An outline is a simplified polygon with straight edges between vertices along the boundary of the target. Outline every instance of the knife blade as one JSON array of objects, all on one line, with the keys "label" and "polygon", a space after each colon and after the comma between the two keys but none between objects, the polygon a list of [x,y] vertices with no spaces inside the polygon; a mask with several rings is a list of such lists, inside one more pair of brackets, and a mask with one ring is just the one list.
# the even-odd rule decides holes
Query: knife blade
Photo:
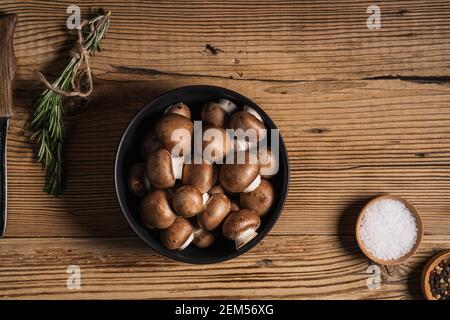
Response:
[{"label": "knife blade", "polygon": [[7,212],[7,157],[6,150],[9,119],[13,114],[12,91],[12,84],[16,68],[13,41],[14,32],[17,21],[17,14],[0,15],[0,238],[2,238],[6,230]]},{"label": "knife blade", "polygon": [[1,117],[0,120],[0,182],[0,238],[2,238],[6,229],[7,211],[7,156],[6,152],[7,136],[7,132],[9,124],[9,121],[7,117]]}]

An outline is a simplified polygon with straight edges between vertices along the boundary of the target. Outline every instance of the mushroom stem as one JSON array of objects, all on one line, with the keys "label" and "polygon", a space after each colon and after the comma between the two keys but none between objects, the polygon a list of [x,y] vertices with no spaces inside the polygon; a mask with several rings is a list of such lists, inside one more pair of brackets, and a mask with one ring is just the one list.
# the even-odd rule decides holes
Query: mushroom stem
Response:
[{"label": "mushroom stem", "polygon": [[203,193],[202,196],[203,206],[205,207],[208,202],[210,198],[210,195],[207,193]]},{"label": "mushroom stem", "polygon": [[257,143],[250,141],[248,141],[244,138],[238,138],[234,140],[235,142],[234,147],[236,152],[242,151],[246,151],[250,149],[253,149],[257,147]]},{"label": "mushroom stem", "polygon": [[254,190],[260,185],[261,181],[261,176],[258,174],[257,176],[243,192],[246,193],[252,192]]},{"label": "mushroom stem", "polygon": [[184,161],[184,157],[182,156],[176,157],[172,156],[171,161],[172,159],[172,169],[174,176],[175,180],[183,179],[182,178],[183,169]]},{"label": "mushroom stem", "polygon": [[181,102],[180,102],[173,104],[166,108],[164,112],[164,114],[170,113],[174,113],[179,114],[189,119],[191,118],[191,112],[189,107],[185,104]]},{"label": "mushroom stem", "polygon": [[227,99],[220,99],[219,98],[218,103],[223,110],[227,113],[230,114],[237,110],[237,107],[234,103]]},{"label": "mushroom stem", "polygon": [[239,249],[256,237],[258,233],[257,233],[255,229],[251,228],[245,230],[236,236],[235,240],[236,248],[237,249]]},{"label": "mushroom stem", "polygon": [[247,105],[246,104],[243,108],[243,110],[251,114],[257,118],[260,122],[263,122],[263,119],[259,113],[254,109]]},{"label": "mushroom stem", "polygon": [[194,237],[194,233],[191,233],[191,234],[187,240],[178,248],[179,251],[183,250],[193,241]]}]

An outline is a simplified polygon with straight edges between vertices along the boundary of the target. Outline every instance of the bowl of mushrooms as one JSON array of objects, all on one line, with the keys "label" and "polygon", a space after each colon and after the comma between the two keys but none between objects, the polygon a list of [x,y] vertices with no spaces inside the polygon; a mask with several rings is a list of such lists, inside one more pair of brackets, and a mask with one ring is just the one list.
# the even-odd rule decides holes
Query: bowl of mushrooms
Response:
[{"label": "bowl of mushrooms", "polygon": [[220,87],[197,85],[172,90],[156,98],[137,113],[126,128],[118,147],[115,164],[115,187],[119,204],[132,229],[153,249],[170,258],[183,262],[200,264],[221,262],[239,256],[253,247],[265,237],[275,224],[281,213],[288,194],[289,178],[289,167],[288,156],[284,142],[276,126],[267,114],[251,100],[233,91]]}]

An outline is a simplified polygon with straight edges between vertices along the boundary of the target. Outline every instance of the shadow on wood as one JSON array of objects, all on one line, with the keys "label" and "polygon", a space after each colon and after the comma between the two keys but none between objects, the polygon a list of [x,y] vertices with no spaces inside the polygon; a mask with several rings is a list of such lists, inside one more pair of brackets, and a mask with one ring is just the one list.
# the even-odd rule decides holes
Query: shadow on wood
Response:
[{"label": "shadow on wood", "polygon": [[360,212],[364,206],[372,197],[363,197],[353,201],[345,208],[340,217],[338,223],[338,231],[339,239],[344,249],[347,253],[352,255],[356,258],[361,258],[362,254],[363,255],[358,246],[355,236],[355,231],[356,223],[358,216]]},{"label": "shadow on wood", "polygon": [[[72,215],[71,219],[75,220],[79,225],[79,232],[84,235],[96,237],[100,236],[135,235],[126,222],[118,205],[115,194],[113,170],[117,146],[124,130],[136,112],[148,102],[162,92],[151,88],[149,83],[138,83],[138,90],[132,90],[130,83],[94,81],[95,96],[90,97],[88,106],[75,113],[66,116],[66,139],[64,147],[65,190],[62,198],[67,214]],[[116,117],[119,111],[122,117]]]}]

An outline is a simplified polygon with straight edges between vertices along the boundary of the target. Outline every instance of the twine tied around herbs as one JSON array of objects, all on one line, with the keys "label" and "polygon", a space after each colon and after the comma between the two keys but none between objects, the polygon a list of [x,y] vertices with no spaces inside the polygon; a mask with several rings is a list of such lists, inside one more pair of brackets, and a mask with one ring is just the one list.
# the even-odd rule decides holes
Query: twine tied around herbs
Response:
[{"label": "twine tied around herbs", "polygon": [[100,44],[108,31],[111,11],[99,8],[92,19],[83,21],[80,26],[76,29],[78,37],[75,47],[72,49],[70,61],[57,79],[51,84],[42,73],[38,72],[37,75],[46,87],[34,104],[30,128],[33,133],[31,138],[39,144],[36,161],[44,165],[46,172],[46,182],[44,191],[54,196],[60,195],[63,190],[63,147],[65,135],[63,114],[70,105],[78,100],[86,100],[93,90],[93,83],[89,59],[89,55],[101,51]]},{"label": "twine tied around herbs", "polygon": [[[76,63],[73,69],[73,73],[70,82],[73,91],[70,92],[59,89],[57,85],[51,84],[45,77],[42,72],[38,72],[39,80],[44,83],[48,89],[64,97],[78,97],[85,98],[91,95],[93,91],[93,83],[91,70],[89,62],[89,54],[88,50],[84,48],[83,44],[84,40],[82,33],[82,28],[89,22],[84,19],[79,28],[77,28],[77,42],[75,47],[71,53],[72,58],[76,60]],[[80,84],[83,74],[87,76],[87,91],[83,92],[82,93]],[[90,24],[91,31],[94,31],[94,25]],[[110,12],[108,12],[106,17],[109,17]]]}]

